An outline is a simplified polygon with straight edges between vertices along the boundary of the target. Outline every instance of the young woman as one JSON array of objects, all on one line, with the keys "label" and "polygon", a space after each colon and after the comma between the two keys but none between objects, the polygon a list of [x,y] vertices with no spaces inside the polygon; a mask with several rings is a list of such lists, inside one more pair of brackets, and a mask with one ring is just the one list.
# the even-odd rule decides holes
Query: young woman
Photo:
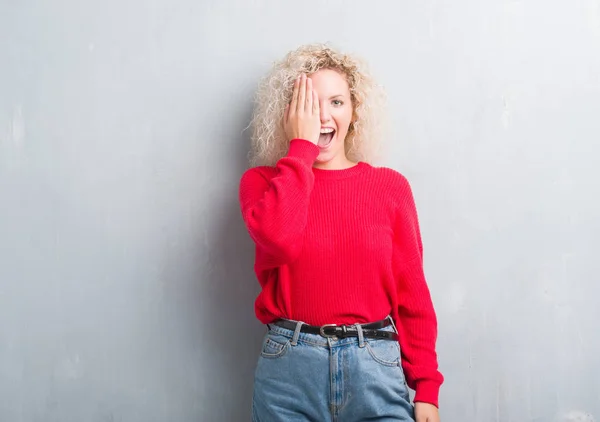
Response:
[{"label": "young woman", "polygon": [[[245,172],[240,183],[240,206],[249,233],[256,245],[255,272],[262,289],[255,303],[256,316],[268,328],[254,375],[253,422],[302,421],[401,421],[438,422],[438,393],[444,377],[439,373],[436,353],[437,319],[423,271],[421,238],[415,205],[409,183],[398,171],[368,164],[378,137],[382,94],[357,59],[321,45],[308,45],[291,52],[275,66],[259,87],[254,120],[252,168]],[[415,391],[415,406],[410,403],[407,385]]]}]

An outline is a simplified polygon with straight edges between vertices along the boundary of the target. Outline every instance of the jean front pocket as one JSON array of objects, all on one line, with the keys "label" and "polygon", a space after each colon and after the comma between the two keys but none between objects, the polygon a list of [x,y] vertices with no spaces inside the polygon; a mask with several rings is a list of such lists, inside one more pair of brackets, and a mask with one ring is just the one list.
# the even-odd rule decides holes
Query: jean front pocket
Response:
[{"label": "jean front pocket", "polygon": [[263,343],[261,352],[261,356],[265,358],[278,358],[284,355],[287,351],[289,347],[290,342],[289,338],[280,334],[270,332],[265,335]]},{"label": "jean front pocket", "polygon": [[401,356],[398,342],[394,340],[369,340],[366,344],[367,349],[372,358],[381,365],[394,367],[395,366],[400,366],[400,362]]}]

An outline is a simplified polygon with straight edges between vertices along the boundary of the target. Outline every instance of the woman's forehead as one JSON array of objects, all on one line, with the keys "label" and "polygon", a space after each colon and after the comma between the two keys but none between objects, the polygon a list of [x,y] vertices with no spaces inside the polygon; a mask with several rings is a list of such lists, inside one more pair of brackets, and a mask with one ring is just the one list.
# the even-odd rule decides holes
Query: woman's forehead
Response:
[{"label": "woman's forehead", "polygon": [[345,76],[334,70],[328,69],[322,69],[310,75],[313,84],[313,88],[316,89],[319,94],[329,96],[344,95],[348,95],[349,91],[349,87]]}]

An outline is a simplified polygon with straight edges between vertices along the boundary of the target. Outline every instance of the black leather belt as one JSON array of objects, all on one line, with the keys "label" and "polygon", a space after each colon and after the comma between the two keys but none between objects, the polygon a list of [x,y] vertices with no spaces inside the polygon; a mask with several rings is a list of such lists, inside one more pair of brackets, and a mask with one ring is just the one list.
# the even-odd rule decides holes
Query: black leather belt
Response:
[{"label": "black leather belt", "polygon": [[[316,326],[304,324],[301,327],[300,332],[311,334],[317,334],[323,337],[335,337],[339,338],[354,337],[358,337],[358,331],[355,325],[344,325],[328,324],[321,326]],[[377,322],[360,325],[364,338],[368,338],[390,340],[398,340],[398,334],[392,331],[385,331],[380,330],[392,324],[388,318]],[[293,331],[296,330],[297,322],[283,319],[279,319],[271,324]]]}]

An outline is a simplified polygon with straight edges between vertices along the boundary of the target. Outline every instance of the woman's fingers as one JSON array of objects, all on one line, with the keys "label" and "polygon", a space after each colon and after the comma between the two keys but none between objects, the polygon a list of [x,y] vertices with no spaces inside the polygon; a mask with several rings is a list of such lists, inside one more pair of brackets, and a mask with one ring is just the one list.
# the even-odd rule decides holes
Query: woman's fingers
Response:
[{"label": "woman's fingers", "polygon": [[294,112],[295,112],[297,108],[298,97],[299,91],[300,76],[299,75],[294,84],[294,85],[291,102],[288,108]]},{"label": "woman's fingers", "polygon": [[295,80],[291,101],[285,108],[283,115],[284,130],[289,140],[298,138],[305,139],[317,145],[319,137],[321,123],[320,120],[320,107],[318,93],[313,87],[313,81],[305,74],[303,74]]},{"label": "woman's fingers", "polygon": [[297,111],[300,112],[304,111],[306,97],[305,99],[306,91],[306,75],[302,74],[300,82],[300,84],[298,96]]},{"label": "woman's fingers", "polygon": [[307,113],[311,114],[313,106],[312,81],[310,78],[307,78],[305,97],[306,97],[305,110]]}]

